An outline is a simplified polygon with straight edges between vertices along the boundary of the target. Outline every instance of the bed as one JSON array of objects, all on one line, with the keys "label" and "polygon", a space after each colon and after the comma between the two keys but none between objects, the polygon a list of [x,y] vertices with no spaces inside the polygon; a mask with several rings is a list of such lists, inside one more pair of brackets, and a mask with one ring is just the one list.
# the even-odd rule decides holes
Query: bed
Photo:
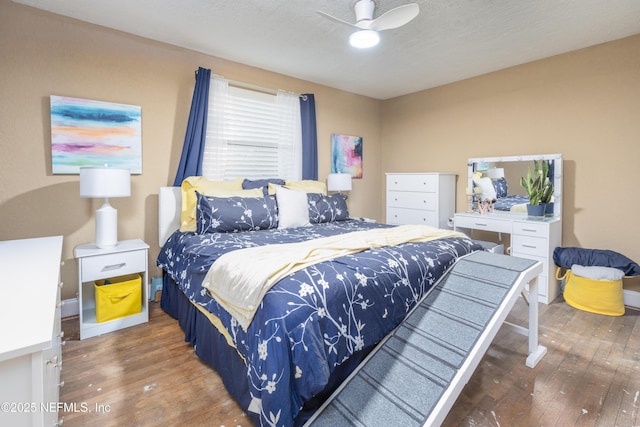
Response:
[{"label": "bed", "polygon": [[[197,355],[220,374],[226,387],[256,425],[302,425],[330,394],[367,355],[373,347],[395,328],[458,258],[483,249],[478,243],[449,231],[433,237],[409,240],[395,246],[374,245],[371,249],[359,250],[325,259],[284,275],[267,290],[248,319],[230,315],[226,298],[212,299],[209,278],[213,265],[242,250],[268,248],[265,252],[277,252],[278,245],[307,245],[309,241],[320,242],[350,236],[391,232],[392,226],[349,218],[345,209],[322,218],[317,207],[333,198],[321,193],[306,193],[312,225],[282,228],[273,226],[243,231],[209,232],[211,227],[192,231],[180,231],[183,193],[179,187],[162,187],[159,196],[159,220],[161,249],[157,261],[163,272],[162,309],[177,320],[185,333],[185,340],[193,344]],[[203,223],[201,211],[196,210],[197,224]],[[280,221],[286,220],[285,211],[280,209]],[[198,202],[214,198],[198,195]],[[267,194],[265,186],[264,199],[276,198]]]}]

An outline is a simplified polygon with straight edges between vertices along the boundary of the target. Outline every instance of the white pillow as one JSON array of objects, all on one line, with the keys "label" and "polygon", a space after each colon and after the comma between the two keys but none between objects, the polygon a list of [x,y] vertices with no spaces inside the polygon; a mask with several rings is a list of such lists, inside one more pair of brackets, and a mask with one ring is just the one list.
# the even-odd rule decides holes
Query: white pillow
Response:
[{"label": "white pillow", "polygon": [[601,266],[582,266],[577,264],[573,264],[571,268],[572,272],[577,276],[579,276],[596,280],[613,281],[617,281],[621,280],[624,276],[624,271],[616,268]]},{"label": "white pillow", "polygon": [[490,200],[497,199],[497,194],[490,178],[484,177],[479,179],[476,183],[482,190],[481,200],[490,199]]},{"label": "white pillow", "polygon": [[281,186],[275,188],[278,207],[278,229],[306,226],[310,225],[308,202],[306,192],[296,190],[292,190]]}]

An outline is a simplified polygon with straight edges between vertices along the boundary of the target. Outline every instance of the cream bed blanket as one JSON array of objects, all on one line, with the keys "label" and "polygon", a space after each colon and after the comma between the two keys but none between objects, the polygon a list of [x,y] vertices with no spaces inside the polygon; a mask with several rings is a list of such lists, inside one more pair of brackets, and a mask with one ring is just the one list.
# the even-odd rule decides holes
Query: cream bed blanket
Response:
[{"label": "cream bed blanket", "polygon": [[271,245],[242,249],[226,253],[216,260],[205,277],[203,285],[211,294],[239,323],[246,330],[250,324],[266,292],[281,279],[290,274],[320,262],[374,248],[393,246],[410,242],[420,242],[451,237],[467,237],[462,233],[421,225],[401,225],[401,226],[360,231],[295,243]]}]

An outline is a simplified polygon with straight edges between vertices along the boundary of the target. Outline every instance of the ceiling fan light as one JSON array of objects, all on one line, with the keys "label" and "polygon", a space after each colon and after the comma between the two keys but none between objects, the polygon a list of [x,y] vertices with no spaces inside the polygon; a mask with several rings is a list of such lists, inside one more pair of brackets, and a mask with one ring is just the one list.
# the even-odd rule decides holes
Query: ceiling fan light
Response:
[{"label": "ceiling fan light", "polygon": [[377,32],[372,30],[360,30],[355,32],[351,35],[349,39],[350,43],[353,47],[360,48],[369,48],[374,46],[379,43],[379,36]]}]

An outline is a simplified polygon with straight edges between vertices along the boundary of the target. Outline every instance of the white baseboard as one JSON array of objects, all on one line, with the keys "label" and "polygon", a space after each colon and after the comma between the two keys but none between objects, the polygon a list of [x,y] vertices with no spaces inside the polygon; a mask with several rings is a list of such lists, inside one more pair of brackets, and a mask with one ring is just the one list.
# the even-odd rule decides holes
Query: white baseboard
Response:
[{"label": "white baseboard", "polygon": [[623,289],[623,292],[624,304],[631,307],[640,308],[640,292],[635,291],[631,290]]},{"label": "white baseboard", "polygon": [[71,299],[63,300],[61,308],[61,317],[63,318],[75,316],[79,316],[79,307],[78,298],[73,298]]}]

